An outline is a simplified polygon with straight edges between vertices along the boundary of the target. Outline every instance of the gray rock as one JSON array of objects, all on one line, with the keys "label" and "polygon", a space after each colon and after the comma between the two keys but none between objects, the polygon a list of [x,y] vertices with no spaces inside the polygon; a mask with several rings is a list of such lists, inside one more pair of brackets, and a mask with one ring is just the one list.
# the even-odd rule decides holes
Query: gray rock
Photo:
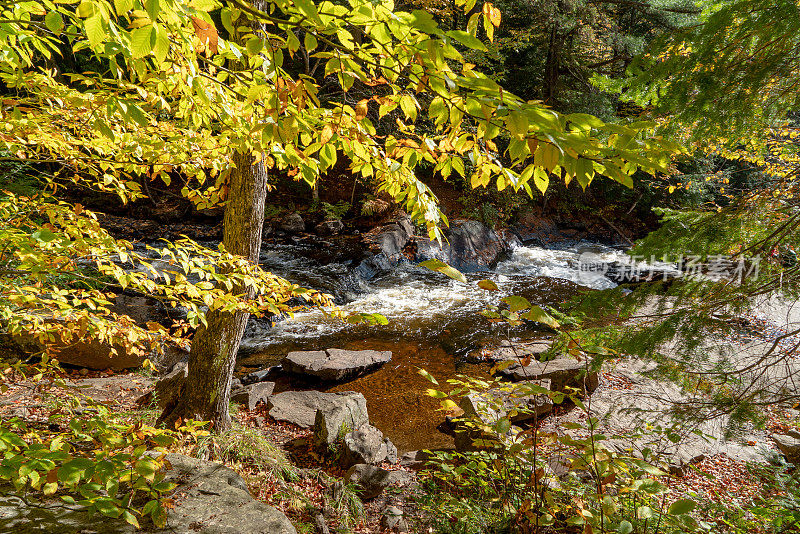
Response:
[{"label": "gray rock", "polygon": [[[486,424],[493,424],[504,417],[508,417],[514,423],[530,422],[543,417],[551,412],[553,408],[553,402],[547,395],[543,394],[536,395],[527,390],[527,386],[538,386],[550,389],[550,379],[543,379],[506,385],[481,392],[471,392],[463,397],[459,405],[467,417],[476,417]],[[508,416],[511,411],[517,411],[515,415]]]},{"label": "gray rock", "polygon": [[403,512],[400,508],[393,506],[388,506],[383,512],[381,518],[380,525],[382,529],[398,533],[408,532],[408,528],[405,520],[403,517]]},{"label": "gray rock", "polygon": [[317,444],[331,444],[338,440],[343,434],[366,425],[369,421],[366,404],[366,400],[361,393],[351,392],[337,393],[326,395],[337,395],[330,404],[320,407],[317,411],[314,418],[314,439]]},{"label": "gray rock", "polygon": [[130,525],[121,520],[103,516],[98,513],[90,517],[80,505],[69,505],[57,500],[49,500],[31,507],[18,497],[13,495],[13,489],[0,486],[0,532],[27,534],[33,533],[66,534],[132,534],[137,531]]},{"label": "gray rock", "polygon": [[[209,534],[238,534],[243,532],[262,534],[296,534],[296,531],[285,515],[274,508],[254,499],[247,490],[247,486],[240,476],[230,469],[219,464],[175,454],[167,454],[165,458],[168,464],[164,480],[176,483],[177,487],[168,496],[175,505],[167,510],[165,529],[150,531],[159,534],[192,534],[198,532]],[[121,520],[96,514],[91,517],[79,506],[65,504],[58,499],[48,500],[36,506],[29,506],[13,495],[4,492],[0,499],[0,532],[45,532],[54,534],[135,533],[135,528]]]},{"label": "gray rock", "polygon": [[252,372],[246,375],[241,378],[241,382],[243,385],[247,385],[267,380],[270,374],[274,372],[279,366],[266,367],[267,368]]},{"label": "gray rock", "polygon": [[[366,401],[362,394],[354,392],[329,393],[316,391],[288,391],[270,396],[267,405],[268,413],[274,420],[292,423],[303,428],[310,428],[315,425],[318,411],[329,425],[340,424],[335,427],[333,442],[337,438],[338,431],[342,424],[348,424],[350,429],[359,427],[368,421],[366,406]],[[326,425],[326,429],[333,428]]]},{"label": "gray rock", "polygon": [[344,480],[348,482],[357,484],[360,490],[361,499],[368,500],[377,496],[388,486],[393,483],[394,478],[391,472],[378,467],[366,464],[358,464],[349,468],[344,476]]},{"label": "gray rock", "polygon": [[392,464],[396,464],[398,461],[398,451],[395,445],[387,438],[383,441],[386,445],[387,450],[386,461]]},{"label": "gray rock", "polygon": [[414,233],[413,225],[405,214],[394,223],[379,227],[363,235],[363,241],[366,246],[368,255],[353,269],[353,273],[363,280],[370,280],[379,274],[390,270],[405,259],[404,250]]},{"label": "gray rock", "polygon": [[387,447],[382,432],[378,429],[371,425],[366,424],[355,430],[344,435],[343,442],[343,449],[342,462],[345,468],[358,464],[378,464],[385,460],[388,454]]},{"label": "gray rock", "polygon": [[376,351],[370,350],[354,351],[331,348],[324,351],[300,351],[290,352],[282,361],[283,368],[289,372],[313,376],[321,380],[330,381],[343,381],[374,370],[391,360],[392,355],[391,351]]},{"label": "gray rock", "polygon": [[273,391],[275,386],[275,382],[260,382],[241,387],[231,393],[231,400],[239,404],[243,405],[249,410],[254,410],[259,403],[266,403]]},{"label": "gray rock", "polygon": [[486,360],[493,361],[504,361],[515,360],[529,356],[538,360],[538,357],[546,352],[550,349],[552,342],[549,340],[537,340],[523,343],[517,342],[509,342],[505,340],[498,348],[486,356]]},{"label": "gray rock", "polygon": [[204,461],[176,454],[168,454],[165,459],[171,464],[164,480],[175,482],[180,484],[173,492],[171,497],[176,503],[175,507],[167,510],[167,525],[163,532],[179,532],[183,533],[200,532],[212,534],[237,534],[242,532],[270,534],[296,534],[296,531],[285,515],[274,508],[256,500],[249,493],[245,481],[234,471],[218,463]]},{"label": "gray rock", "polygon": [[286,216],[280,221],[279,225],[280,229],[286,232],[291,233],[300,233],[305,231],[305,223],[302,217],[299,213],[295,212]]},{"label": "gray rock", "polygon": [[499,373],[515,381],[520,381],[549,379],[551,383],[551,390],[563,392],[567,386],[576,388],[582,391],[585,387],[590,394],[597,388],[599,381],[597,372],[585,372],[586,363],[571,358],[564,357],[545,362],[531,361],[529,365],[523,367],[518,361],[508,367],[498,370]]},{"label": "gray rock", "polygon": [[451,221],[450,227],[445,231],[445,239],[443,244],[423,238],[416,240],[417,250],[416,261],[424,261],[430,259],[439,259],[464,272],[486,271],[498,261],[503,253],[520,244],[519,239],[509,232],[497,231],[488,228],[478,221],[470,220]]},{"label": "gray rock", "polygon": [[773,434],[771,437],[788,462],[796,465],[800,465],[800,436],[794,435],[785,435]]},{"label": "gray rock", "polygon": [[344,228],[344,224],[339,220],[328,220],[320,223],[315,226],[315,232],[320,235],[335,235],[341,233]]}]

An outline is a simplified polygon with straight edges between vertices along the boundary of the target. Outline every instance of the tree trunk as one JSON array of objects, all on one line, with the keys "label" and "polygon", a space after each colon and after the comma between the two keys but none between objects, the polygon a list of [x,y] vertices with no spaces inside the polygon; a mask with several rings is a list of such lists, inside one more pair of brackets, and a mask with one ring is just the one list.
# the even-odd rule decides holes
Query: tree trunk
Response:
[{"label": "tree trunk", "polygon": [[559,24],[556,22],[551,28],[545,65],[544,80],[544,103],[550,106],[557,105],[557,96],[560,70],[560,66],[562,39],[559,33]]},{"label": "tree trunk", "polygon": [[[249,313],[212,311],[207,314],[208,327],[200,327],[193,338],[188,365],[188,377],[176,399],[167,406],[160,420],[170,425],[179,418],[211,421],[216,432],[230,428],[229,402],[231,382],[238,349],[249,317]],[[227,251],[245,258],[252,262],[258,261],[261,244],[265,201],[267,190],[267,172],[262,162],[254,163],[253,155],[237,153],[233,156],[234,167],[230,175],[224,219],[223,243]],[[253,297],[251,288],[235,287],[233,292]]]}]

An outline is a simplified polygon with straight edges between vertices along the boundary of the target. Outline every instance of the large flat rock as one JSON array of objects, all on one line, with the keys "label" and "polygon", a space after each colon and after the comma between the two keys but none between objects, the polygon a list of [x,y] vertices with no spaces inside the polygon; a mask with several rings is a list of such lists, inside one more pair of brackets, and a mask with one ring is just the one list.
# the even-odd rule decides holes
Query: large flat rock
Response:
[{"label": "large flat rock", "polygon": [[304,428],[314,427],[318,410],[324,417],[333,433],[333,426],[347,424],[350,430],[357,428],[368,422],[366,400],[361,393],[353,392],[337,392],[333,393],[314,391],[289,391],[269,396],[267,407],[270,416],[278,421],[288,422]]},{"label": "large flat rock", "polygon": [[[172,498],[173,506],[167,509],[166,526],[161,530],[150,530],[156,534],[238,534],[246,532],[256,534],[296,534],[296,530],[284,514],[272,507],[256,500],[251,496],[243,479],[234,471],[220,464],[176,454],[166,454],[168,468],[164,479],[179,484],[167,497]],[[13,491],[4,491],[0,501],[0,532],[67,534],[133,534],[137,530],[121,520],[96,514],[90,517],[80,506],[66,504],[57,499],[52,499],[31,505],[12,495]]]},{"label": "large flat rock", "polygon": [[551,390],[564,392],[567,387],[572,387],[582,391],[584,387],[590,394],[598,387],[598,373],[586,370],[586,362],[565,357],[543,362],[532,359],[528,365],[523,366],[520,362],[516,362],[509,366],[499,370],[500,374],[515,381],[524,381],[549,379]]},{"label": "large flat rock", "polygon": [[290,352],[281,362],[284,369],[293,373],[312,376],[325,381],[344,381],[375,370],[392,359],[392,353],[388,351],[360,350],[347,350],[332,348],[322,351],[300,351]]}]

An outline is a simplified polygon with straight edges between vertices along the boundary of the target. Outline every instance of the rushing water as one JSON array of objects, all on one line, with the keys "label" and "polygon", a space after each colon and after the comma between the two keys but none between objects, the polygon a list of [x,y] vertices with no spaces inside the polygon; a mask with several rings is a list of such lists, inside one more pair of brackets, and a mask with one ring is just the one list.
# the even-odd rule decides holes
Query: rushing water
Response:
[{"label": "rushing water", "polygon": [[[294,282],[335,295],[345,312],[381,313],[389,320],[388,326],[350,325],[329,317],[319,310],[306,311],[272,326],[250,325],[244,341],[240,367],[241,371],[276,364],[291,350],[331,348],[392,350],[393,360],[377,372],[329,389],[337,391],[354,390],[365,394],[371,421],[394,441],[400,450],[450,445],[450,439],[434,430],[443,417],[435,411],[436,403],[423,393],[430,385],[416,373],[422,367],[439,378],[449,378],[458,373],[485,375],[488,366],[464,364],[465,356],[497,343],[502,332],[480,315],[480,311],[509,294],[523,295],[534,303],[542,305],[558,303],[585,289],[605,289],[616,285],[600,273],[585,272],[578,267],[581,260],[615,261],[625,257],[620,251],[590,243],[579,243],[570,247],[556,250],[537,247],[517,247],[490,272],[468,274],[465,284],[412,264],[402,264],[390,272],[369,282],[357,279],[348,265],[341,263],[323,263],[304,253],[302,247],[283,246],[264,249],[260,260],[265,267]],[[511,334],[514,338],[529,338],[543,335],[532,327],[515,329]],[[477,282],[486,278],[495,282],[500,291],[492,292],[478,288]]]}]

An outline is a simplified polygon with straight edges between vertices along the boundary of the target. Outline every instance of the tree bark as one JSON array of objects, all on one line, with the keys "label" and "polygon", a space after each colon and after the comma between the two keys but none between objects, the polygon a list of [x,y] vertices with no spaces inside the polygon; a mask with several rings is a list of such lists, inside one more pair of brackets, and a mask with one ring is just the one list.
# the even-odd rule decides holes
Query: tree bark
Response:
[{"label": "tree bark", "polygon": [[545,65],[544,80],[544,103],[551,106],[557,105],[558,101],[557,98],[560,68],[562,39],[559,33],[559,24],[556,22],[551,28]]},{"label": "tree bark", "polygon": [[[200,327],[193,338],[188,365],[188,377],[176,398],[168,404],[160,418],[167,425],[173,424],[178,418],[211,421],[216,432],[230,428],[229,402],[231,383],[238,349],[249,317],[249,313],[212,311],[207,314],[208,326]],[[258,261],[261,244],[265,201],[267,190],[267,171],[262,162],[255,163],[252,154],[235,153],[233,157],[234,168],[230,175],[224,219],[223,243],[227,251],[245,258],[252,262]],[[251,288],[235,287],[233,292],[252,297],[254,292]]]}]

